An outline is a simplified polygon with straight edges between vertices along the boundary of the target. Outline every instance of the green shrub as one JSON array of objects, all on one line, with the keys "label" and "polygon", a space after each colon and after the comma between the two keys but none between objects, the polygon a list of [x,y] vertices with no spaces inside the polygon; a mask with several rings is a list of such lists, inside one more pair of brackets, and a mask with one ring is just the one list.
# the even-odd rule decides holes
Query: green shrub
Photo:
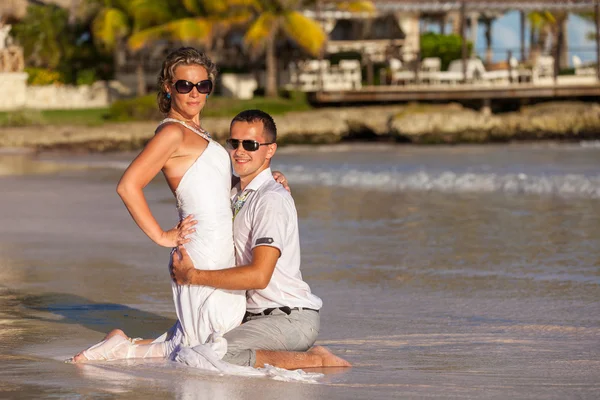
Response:
[{"label": "green shrub", "polygon": [[151,94],[145,96],[122,100],[115,101],[110,107],[108,112],[107,119],[115,121],[146,120],[159,120],[163,118],[163,115],[159,111],[156,99],[156,94]]},{"label": "green shrub", "polygon": [[62,83],[64,82],[60,73],[49,69],[28,67],[23,70],[28,74],[28,78],[27,83],[30,85],[39,86],[48,85],[56,83]]},{"label": "green shrub", "polygon": [[[462,41],[460,36],[453,34],[447,35],[443,35],[431,32],[428,32],[420,36],[421,58],[432,57],[437,57],[441,59],[441,69],[446,71],[451,61],[462,58]],[[468,54],[470,54],[473,46],[471,42],[467,41]]]},{"label": "green shrub", "polygon": [[79,85],[90,85],[94,83],[97,79],[96,77],[96,73],[94,69],[84,69],[82,70],[77,72],[76,84]]},{"label": "green shrub", "polygon": [[575,68],[564,68],[566,69],[562,69],[559,71],[559,75],[575,75]]}]

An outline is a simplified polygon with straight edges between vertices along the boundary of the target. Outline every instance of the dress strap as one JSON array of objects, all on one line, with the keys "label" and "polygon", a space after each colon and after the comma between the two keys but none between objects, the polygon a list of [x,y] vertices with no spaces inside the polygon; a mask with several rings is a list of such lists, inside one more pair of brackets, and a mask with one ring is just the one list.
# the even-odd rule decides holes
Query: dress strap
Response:
[{"label": "dress strap", "polygon": [[197,134],[205,139],[210,142],[211,140],[211,135],[203,130],[200,130],[190,125],[184,121],[173,118],[164,118],[159,124],[159,126],[163,125],[163,124],[171,122],[178,123],[182,125],[193,132]]}]

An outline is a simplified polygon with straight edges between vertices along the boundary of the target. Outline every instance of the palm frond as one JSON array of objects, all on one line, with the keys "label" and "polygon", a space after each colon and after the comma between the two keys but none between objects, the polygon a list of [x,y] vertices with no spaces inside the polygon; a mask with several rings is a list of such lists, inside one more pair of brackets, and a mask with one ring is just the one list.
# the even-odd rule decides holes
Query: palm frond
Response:
[{"label": "palm frond", "polygon": [[194,15],[200,16],[203,12],[203,10],[201,4],[202,0],[181,0],[181,2],[184,8],[189,12]]},{"label": "palm frond", "polygon": [[173,16],[168,3],[164,0],[131,0],[132,8],[131,14],[135,22],[136,30],[140,30],[146,28],[162,24],[172,20]]},{"label": "palm frond", "polygon": [[375,13],[376,9],[375,5],[370,1],[348,1],[346,2],[341,2],[336,4],[336,8],[346,11],[355,12],[360,12]]},{"label": "palm frond", "polygon": [[269,13],[262,13],[253,23],[248,29],[244,37],[244,41],[249,48],[256,50],[263,47],[269,35],[271,35],[275,25],[277,16]]},{"label": "palm frond", "polygon": [[221,15],[227,12],[230,6],[227,1],[221,0],[217,1],[213,0],[204,0],[203,3],[204,9],[207,15]]},{"label": "palm frond", "polygon": [[282,22],[282,28],[289,38],[295,42],[314,56],[318,56],[326,39],[326,35],[319,23],[311,19],[296,11],[292,11],[284,14]]},{"label": "palm frond", "polygon": [[112,51],[119,39],[129,34],[130,30],[130,22],[126,14],[122,11],[115,8],[103,8],[93,21],[91,26],[94,42],[101,48],[107,51]]},{"label": "palm frond", "polygon": [[163,39],[175,40],[185,42],[195,42],[205,45],[210,42],[212,35],[213,22],[209,20],[201,18],[186,18],[171,22],[155,27],[145,29],[132,35],[128,41],[128,46],[132,51],[137,51],[153,42]]},{"label": "palm frond", "polygon": [[534,28],[538,29],[546,25],[551,25],[556,23],[556,19],[552,12],[546,11],[540,11],[538,12],[532,12],[528,14],[528,18],[531,24]]}]

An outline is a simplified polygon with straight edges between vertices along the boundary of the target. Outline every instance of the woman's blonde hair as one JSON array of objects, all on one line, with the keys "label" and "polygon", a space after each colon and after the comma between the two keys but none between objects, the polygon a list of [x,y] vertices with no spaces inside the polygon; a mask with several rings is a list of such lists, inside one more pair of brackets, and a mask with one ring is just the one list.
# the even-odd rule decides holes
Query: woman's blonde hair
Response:
[{"label": "woman's blonde hair", "polygon": [[180,65],[198,65],[204,67],[208,74],[208,79],[212,80],[214,86],[217,73],[217,69],[215,65],[206,54],[192,47],[182,47],[170,53],[163,62],[161,70],[158,76],[158,91],[157,100],[159,108],[162,113],[167,114],[171,108],[171,98],[167,97],[167,93],[165,89],[165,84],[173,83],[175,69]]}]

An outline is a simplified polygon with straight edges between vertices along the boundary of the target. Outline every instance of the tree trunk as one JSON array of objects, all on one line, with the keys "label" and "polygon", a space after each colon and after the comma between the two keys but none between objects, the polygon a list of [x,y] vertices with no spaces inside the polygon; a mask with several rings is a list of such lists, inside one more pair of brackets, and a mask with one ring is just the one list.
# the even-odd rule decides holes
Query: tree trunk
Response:
[{"label": "tree trunk", "polygon": [[266,45],[266,72],[265,93],[266,97],[278,97],[277,88],[277,60],[275,52],[275,43],[276,29],[273,30],[268,39]]},{"label": "tree trunk", "polygon": [[486,19],[485,22],[485,30],[486,50],[485,59],[486,65],[490,65],[492,62],[493,55],[492,50],[492,19]]},{"label": "tree trunk", "polygon": [[447,16],[446,14],[442,14],[442,15],[439,19],[440,31],[441,35],[445,35],[446,34]]},{"label": "tree trunk", "polygon": [[559,56],[560,64],[560,69],[567,69],[569,65],[569,58],[568,53],[569,55],[568,40],[568,32],[567,27],[568,15],[560,22],[559,29],[559,35],[557,35],[561,38],[560,47],[561,51]]},{"label": "tree trunk", "polygon": [[529,38],[529,45],[530,47],[528,55],[528,59],[530,63],[534,63],[537,58],[539,54],[539,48],[536,35],[536,28],[531,24],[530,23]]},{"label": "tree trunk", "polygon": [[138,60],[136,68],[137,86],[137,94],[138,96],[142,96],[146,95],[147,91],[146,90],[146,85],[144,65],[143,58],[141,54],[140,53]]},{"label": "tree trunk", "polygon": [[554,57],[554,77],[555,83],[560,71],[561,67],[560,65],[561,61],[562,47],[563,34],[560,23],[557,28],[557,31],[553,38],[555,43],[555,51],[553,55]]},{"label": "tree trunk", "polygon": [[544,54],[548,50],[547,46],[549,37],[552,35],[551,34],[548,30],[548,26],[545,26],[541,27],[538,33],[538,37],[537,37],[540,54]]},{"label": "tree trunk", "polygon": [[525,62],[526,58],[525,54],[525,46],[526,16],[524,11],[520,11],[520,61],[521,63]]}]

